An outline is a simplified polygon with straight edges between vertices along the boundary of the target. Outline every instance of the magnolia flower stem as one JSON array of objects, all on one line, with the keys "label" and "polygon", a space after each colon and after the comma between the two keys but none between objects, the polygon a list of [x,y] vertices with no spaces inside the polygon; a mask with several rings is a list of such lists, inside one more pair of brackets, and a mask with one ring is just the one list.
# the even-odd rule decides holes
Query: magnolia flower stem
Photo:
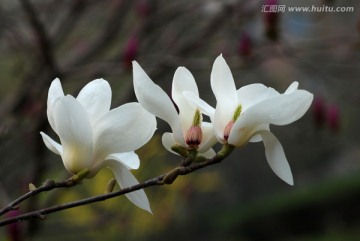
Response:
[{"label": "magnolia flower stem", "polygon": [[[229,145],[224,145],[222,149],[211,159],[205,159],[205,161],[200,163],[191,163],[194,165],[182,166],[184,165],[175,168],[171,171],[165,174],[163,174],[139,184],[126,188],[124,188],[118,191],[104,194],[76,201],[50,207],[30,212],[0,221],[0,226],[4,226],[13,223],[33,219],[45,219],[45,215],[67,209],[102,201],[142,189],[152,186],[156,186],[173,183],[179,175],[186,175],[195,171],[220,162],[228,156],[233,151],[233,146]],[[71,178],[65,181],[57,183],[51,180],[46,181],[41,187],[29,192],[11,203],[1,210],[0,211],[1,214],[5,213],[11,210],[17,209],[15,206],[30,197],[42,192],[51,190],[57,188],[74,186],[79,183],[79,179]],[[194,155],[189,158],[194,159]]]},{"label": "magnolia flower stem", "polygon": [[0,210],[0,216],[12,210],[14,210],[18,209],[17,205],[31,197],[32,197],[40,193],[52,190],[57,188],[70,187],[74,186],[80,183],[82,179],[84,179],[89,172],[86,168],[77,174],[62,182],[56,182],[50,179],[46,180],[43,185],[37,188],[30,188],[32,187],[36,187],[32,184],[29,184],[30,190],[30,191],[15,200]]}]

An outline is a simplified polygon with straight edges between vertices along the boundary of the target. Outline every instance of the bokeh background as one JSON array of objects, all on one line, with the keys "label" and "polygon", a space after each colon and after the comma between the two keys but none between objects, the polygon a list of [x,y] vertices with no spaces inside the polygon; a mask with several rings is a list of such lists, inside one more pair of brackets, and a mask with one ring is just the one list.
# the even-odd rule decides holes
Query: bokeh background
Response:
[{"label": "bokeh background", "polygon": [[[46,149],[38,132],[43,131],[55,137],[46,119],[46,102],[48,87],[55,77],[60,77],[65,92],[74,95],[87,83],[96,78],[103,78],[109,81],[113,91],[112,107],[136,100],[133,91],[131,61],[137,60],[153,80],[170,94],[173,73],[178,66],[185,66],[192,72],[199,86],[200,96],[214,106],[215,100],[210,87],[210,73],[214,59],[222,52],[232,70],[238,88],[247,84],[259,82],[283,92],[294,81],[298,81],[301,88],[314,93],[315,99],[311,108],[302,119],[288,126],[271,128],[282,143],[294,175],[295,185],[290,187],[273,174],[266,161],[263,143],[251,144],[235,151],[222,163],[178,178],[172,186],[153,187],[146,189],[153,211],[151,215],[135,207],[123,196],[106,201],[48,215],[45,221],[34,220],[0,228],[0,241],[42,240],[51,241],[68,240],[276,240],[360,240],[360,115],[360,63],[359,59],[360,39],[360,2],[348,0],[285,1],[209,0],[192,1],[188,0],[102,0],[0,0],[0,202],[2,206],[25,192],[30,182],[38,186],[48,178],[60,181],[69,177],[60,158]],[[83,182],[80,186],[45,193],[22,204],[19,213],[76,200],[103,193],[112,173],[103,169],[95,178]],[[165,151],[161,144],[161,134],[170,128],[159,119],[159,128],[151,142],[137,151],[142,161],[140,169],[133,172],[140,182],[172,169],[180,163],[181,158]],[[354,7],[351,12],[289,12],[287,6]],[[285,12],[274,13],[262,12],[263,6],[270,4],[286,5]]]}]

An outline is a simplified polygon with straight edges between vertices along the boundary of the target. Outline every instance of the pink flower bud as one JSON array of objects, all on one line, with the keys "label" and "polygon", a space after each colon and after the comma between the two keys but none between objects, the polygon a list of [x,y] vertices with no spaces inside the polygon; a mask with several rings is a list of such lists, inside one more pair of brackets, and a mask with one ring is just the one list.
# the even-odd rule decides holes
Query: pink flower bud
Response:
[{"label": "pink flower bud", "polygon": [[230,121],[226,126],[224,130],[224,139],[227,141],[229,137],[230,133],[231,130],[234,124],[234,121]]},{"label": "pink flower bud", "polygon": [[196,149],[197,149],[200,144],[202,140],[202,136],[203,136],[202,130],[200,126],[193,126],[187,131],[186,138],[186,144],[190,147]]}]

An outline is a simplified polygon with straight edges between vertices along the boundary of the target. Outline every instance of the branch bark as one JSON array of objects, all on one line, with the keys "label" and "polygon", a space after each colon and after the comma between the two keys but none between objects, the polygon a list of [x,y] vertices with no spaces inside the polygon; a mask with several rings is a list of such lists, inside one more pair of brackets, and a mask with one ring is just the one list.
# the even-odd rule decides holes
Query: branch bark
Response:
[{"label": "branch bark", "polygon": [[[211,159],[202,159],[201,157],[202,162],[196,163],[196,158],[191,158],[193,162],[189,163],[189,156],[185,158],[181,165],[169,172],[130,187],[124,188],[116,192],[109,193],[79,200],[34,211],[30,212],[0,221],[0,226],[4,226],[13,223],[33,219],[45,219],[47,214],[48,214],[68,209],[93,203],[102,201],[129,193],[134,191],[152,186],[158,186],[166,184],[172,184],[179,175],[185,175],[214,164],[219,163],[227,157],[232,151],[234,147],[230,145],[224,145],[222,149]],[[56,184],[57,183],[45,184],[41,187],[35,190],[33,194],[31,191],[8,205],[8,206],[1,210],[11,210],[15,208],[13,207],[28,198],[39,193],[57,188],[74,186],[72,182],[68,183],[66,181]]]}]

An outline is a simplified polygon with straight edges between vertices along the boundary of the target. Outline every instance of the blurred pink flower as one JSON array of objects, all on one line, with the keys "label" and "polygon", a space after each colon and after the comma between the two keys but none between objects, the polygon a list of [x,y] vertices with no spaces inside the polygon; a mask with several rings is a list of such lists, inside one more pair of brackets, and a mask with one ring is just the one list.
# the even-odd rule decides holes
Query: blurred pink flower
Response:
[{"label": "blurred pink flower", "polygon": [[334,104],[330,106],[327,111],[327,122],[328,126],[332,131],[337,132],[340,128],[340,113],[339,109],[337,105]]},{"label": "blurred pink flower", "polygon": [[240,38],[238,48],[238,52],[241,57],[247,57],[251,55],[252,51],[252,40],[250,36],[246,33],[244,33]]},{"label": "blurred pink flower", "polygon": [[318,96],[316,96],[313,103],[312,107],[312,111],[315,124],[318,127],[322,127],[324,124],[325,123],[326,107],[325,103],[322,97]]},{"label": "blurred pink flower", "polygon": [[139,44],[138,38],[136,36],[132,36],[128,41],[125,46],[122,58],[122,61],[125,69],[127,70],[131,70],[132,68],[132,61],[135,60],[138,54]]},{"label": "blurred pink flower", "polygon": [[[9,224],[7,227],[7,236],[9,241],[19,241],[23,240],[22,237],[21,233],[22,233],[22,226],[20,222],[14,222],[16,223]],[[21,214],[22,213],[18,210],[13,210],[6,214],[6,215],[8,218],[12,218],[17,216]]]},{"label": "blurred pink flower", "polygon": [[276,11],[272,11],[272,10],[271,6],[278,5],[278,1],[276,0],[265,0],[264,3],[266,10],[264,13],[264,22],[265,34],[268,39],[275,41],[278,39],[279,35],[279,13]]},{"label": "blurred pink flower", "polygon": [[148,16],[151,12],[152,9],[150,4],[149,0],[138,0],[135,5],[136,11],[139,16],[144,18]]}]

